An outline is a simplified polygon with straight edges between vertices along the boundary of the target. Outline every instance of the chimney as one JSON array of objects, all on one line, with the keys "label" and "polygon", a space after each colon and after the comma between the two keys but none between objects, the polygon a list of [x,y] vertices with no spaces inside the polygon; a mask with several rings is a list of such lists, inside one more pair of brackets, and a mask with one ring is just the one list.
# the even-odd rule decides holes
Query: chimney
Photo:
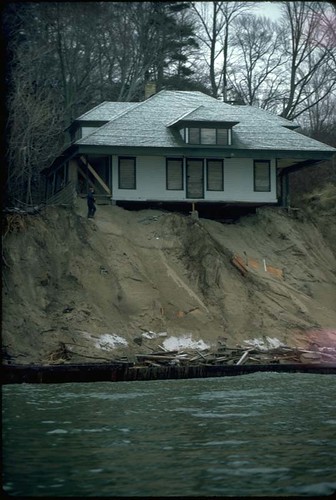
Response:
[{"label": "chimney", "polygon": [[145,100],[147,99],[156,93],[156,83],[154,82],[149,82],[145,84]]}]

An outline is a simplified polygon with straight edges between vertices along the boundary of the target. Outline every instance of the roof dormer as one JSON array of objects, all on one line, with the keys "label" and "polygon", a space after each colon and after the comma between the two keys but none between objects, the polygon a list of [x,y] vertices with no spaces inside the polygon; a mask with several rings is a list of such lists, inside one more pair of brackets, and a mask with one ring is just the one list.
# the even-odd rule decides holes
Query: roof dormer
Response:
[{"label": "roof dormer", "polygon": [[232,144],[232,128],[240,122],[225,119],[223,116],[223,108],[216,107],[216,109],[203,106],[199,106],[199,107],[181,116],[176,120],[168,124],[168,127],[178,130],[180,135],[186,144],[195,145],[218,146],[228,146]]}]

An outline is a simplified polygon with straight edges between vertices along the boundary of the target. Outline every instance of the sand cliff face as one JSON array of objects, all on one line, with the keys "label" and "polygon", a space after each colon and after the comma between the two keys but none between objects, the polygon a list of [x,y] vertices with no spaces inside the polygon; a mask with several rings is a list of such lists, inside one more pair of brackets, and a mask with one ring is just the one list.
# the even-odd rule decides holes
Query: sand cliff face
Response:
[{"label": "sand cliff face", "polygon": [[[235,224],[224,224],[211,220],[155,210],[128,211],[115,206],[99,206],[94,220],[87,219],[85,203],[80,199],[74,211],[62,208],[49,208],[39,215],[27,217],[11,216],[9,230],[3,239],[3,308],[2,341],[5,360],[17,363],[83,362],[111,360],[118,353],[149,352],[147,347],[162,344],[163,338],[189,338],[197,344],[216,345],[218,338],[226,338],[229,345],[241,344],[244,340],[274,338],[291,346],[306,346],[312,331],[321,344],[331,344],[336,337],[332,332],[336,330],[336,266],[335,203],[315,199],[309,199],[309,210],[289,213],[279,208],[262,208],[256,215],[245,217]],[[140,344],[133,341],[146,332],[153,332]],[[231,263],[234,256],[244,267]]]}]

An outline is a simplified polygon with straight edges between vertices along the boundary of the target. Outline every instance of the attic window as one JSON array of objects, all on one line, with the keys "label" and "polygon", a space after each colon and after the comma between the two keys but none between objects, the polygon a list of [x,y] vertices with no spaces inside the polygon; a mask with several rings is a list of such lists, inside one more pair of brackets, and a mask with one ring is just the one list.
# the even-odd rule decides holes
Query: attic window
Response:
[{"label": "attic window", "polygon": [[212,129],[202,128],[200,129],[201,133],[201,144],[216,144],[216,129]]},{"label": "attic window", "polygon": [[231,145],[231,129],[223,128],[190,127],[185,130],[184,138],[186,138],[186,142],[190,144],[197,145]]},{"label": "attic window", "polygon": [[191,144],[200,144],[200,129],[198,128],[189,128],[189,132],[188,136],[189,140],[188,142]]}]

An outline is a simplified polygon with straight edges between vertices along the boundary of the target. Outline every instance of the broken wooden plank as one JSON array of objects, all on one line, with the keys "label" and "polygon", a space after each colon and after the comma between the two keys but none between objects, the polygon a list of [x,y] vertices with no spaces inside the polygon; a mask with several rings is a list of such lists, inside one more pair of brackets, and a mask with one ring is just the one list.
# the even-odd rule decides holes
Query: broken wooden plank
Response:
[{"label": "broken wooden plank", "polygon": [[136,354],[135,356],[139,359],[157,360],[161,360],[165,361],[170,360],[175,360],[176,358],[176,356],[172,356],[161,354],[157,355],[151,354]]},{"label": "broken wooden plank", "polygon": [[219,357],[214,360],[217,362],[228,361],[230,358],[226,356],[224,357]]},{"label": "broken wooden plank", "polygon": [[155,355],[167,357],[168,356],[176,356],[178,353],[178,351],[155,351],[153,348],[153,352],[152,352],[148,355]]},{"label": "broken wooden plank", "polygon": [[244,276],[248,273],[248,270],[242,258],[238,255],[234,255],[231,260],[231,263],[238,269],[240,273]]},{"label": "broken wooden plank", "polygon": [[267,272],[278,278],[283,279],[284,276],[283,271],[282,269],[277,268],[268,265],[267,268]]},{"label": "broken wooden plank", "polygon": [[164,365],[157,363],[156,363],[152,361],[147,360],[143,363],[145,363],[145,365],[149,366],[160,367],[160,368]]},{"label": "broken wooden plank", "polygon": [[314,363],[319,362],[321,361],[321,357],[320,353],[304,352],[302,353],[301,353],[299,358],[301,362],[305,363],[316,362]]},{"label": "broken wooden plank", "polygon": [[189,359],[190,362],[192,362],[200,359],[200,356],[198,355],[196,356],[195,356]]},{"label": "broken wooden plank", "polygon": [[323,352],[320,353],[323,359],[324,357],[326,358],[331,360],[329,361],[336,361],[336,356],[335,354],[331,354]]},{"label": "broken wooden plank", "polygon": [[260,266],[260,263],[255,259],[248,257],[248,260],[247,265],[252,268],[258,270]]},{"label": "broken wooden plank", "polygon": [[243,364],[246,361],[250,351],[248,350],[249,351],[245,351],[245,353],[244,353],[236,364],[239,365]]},{"label": "broken wooden plank", "polygon": [[249,356],[249,361],[253,361],[258,363],[262,363],[263,362],[259,359],[251,356]]}]

